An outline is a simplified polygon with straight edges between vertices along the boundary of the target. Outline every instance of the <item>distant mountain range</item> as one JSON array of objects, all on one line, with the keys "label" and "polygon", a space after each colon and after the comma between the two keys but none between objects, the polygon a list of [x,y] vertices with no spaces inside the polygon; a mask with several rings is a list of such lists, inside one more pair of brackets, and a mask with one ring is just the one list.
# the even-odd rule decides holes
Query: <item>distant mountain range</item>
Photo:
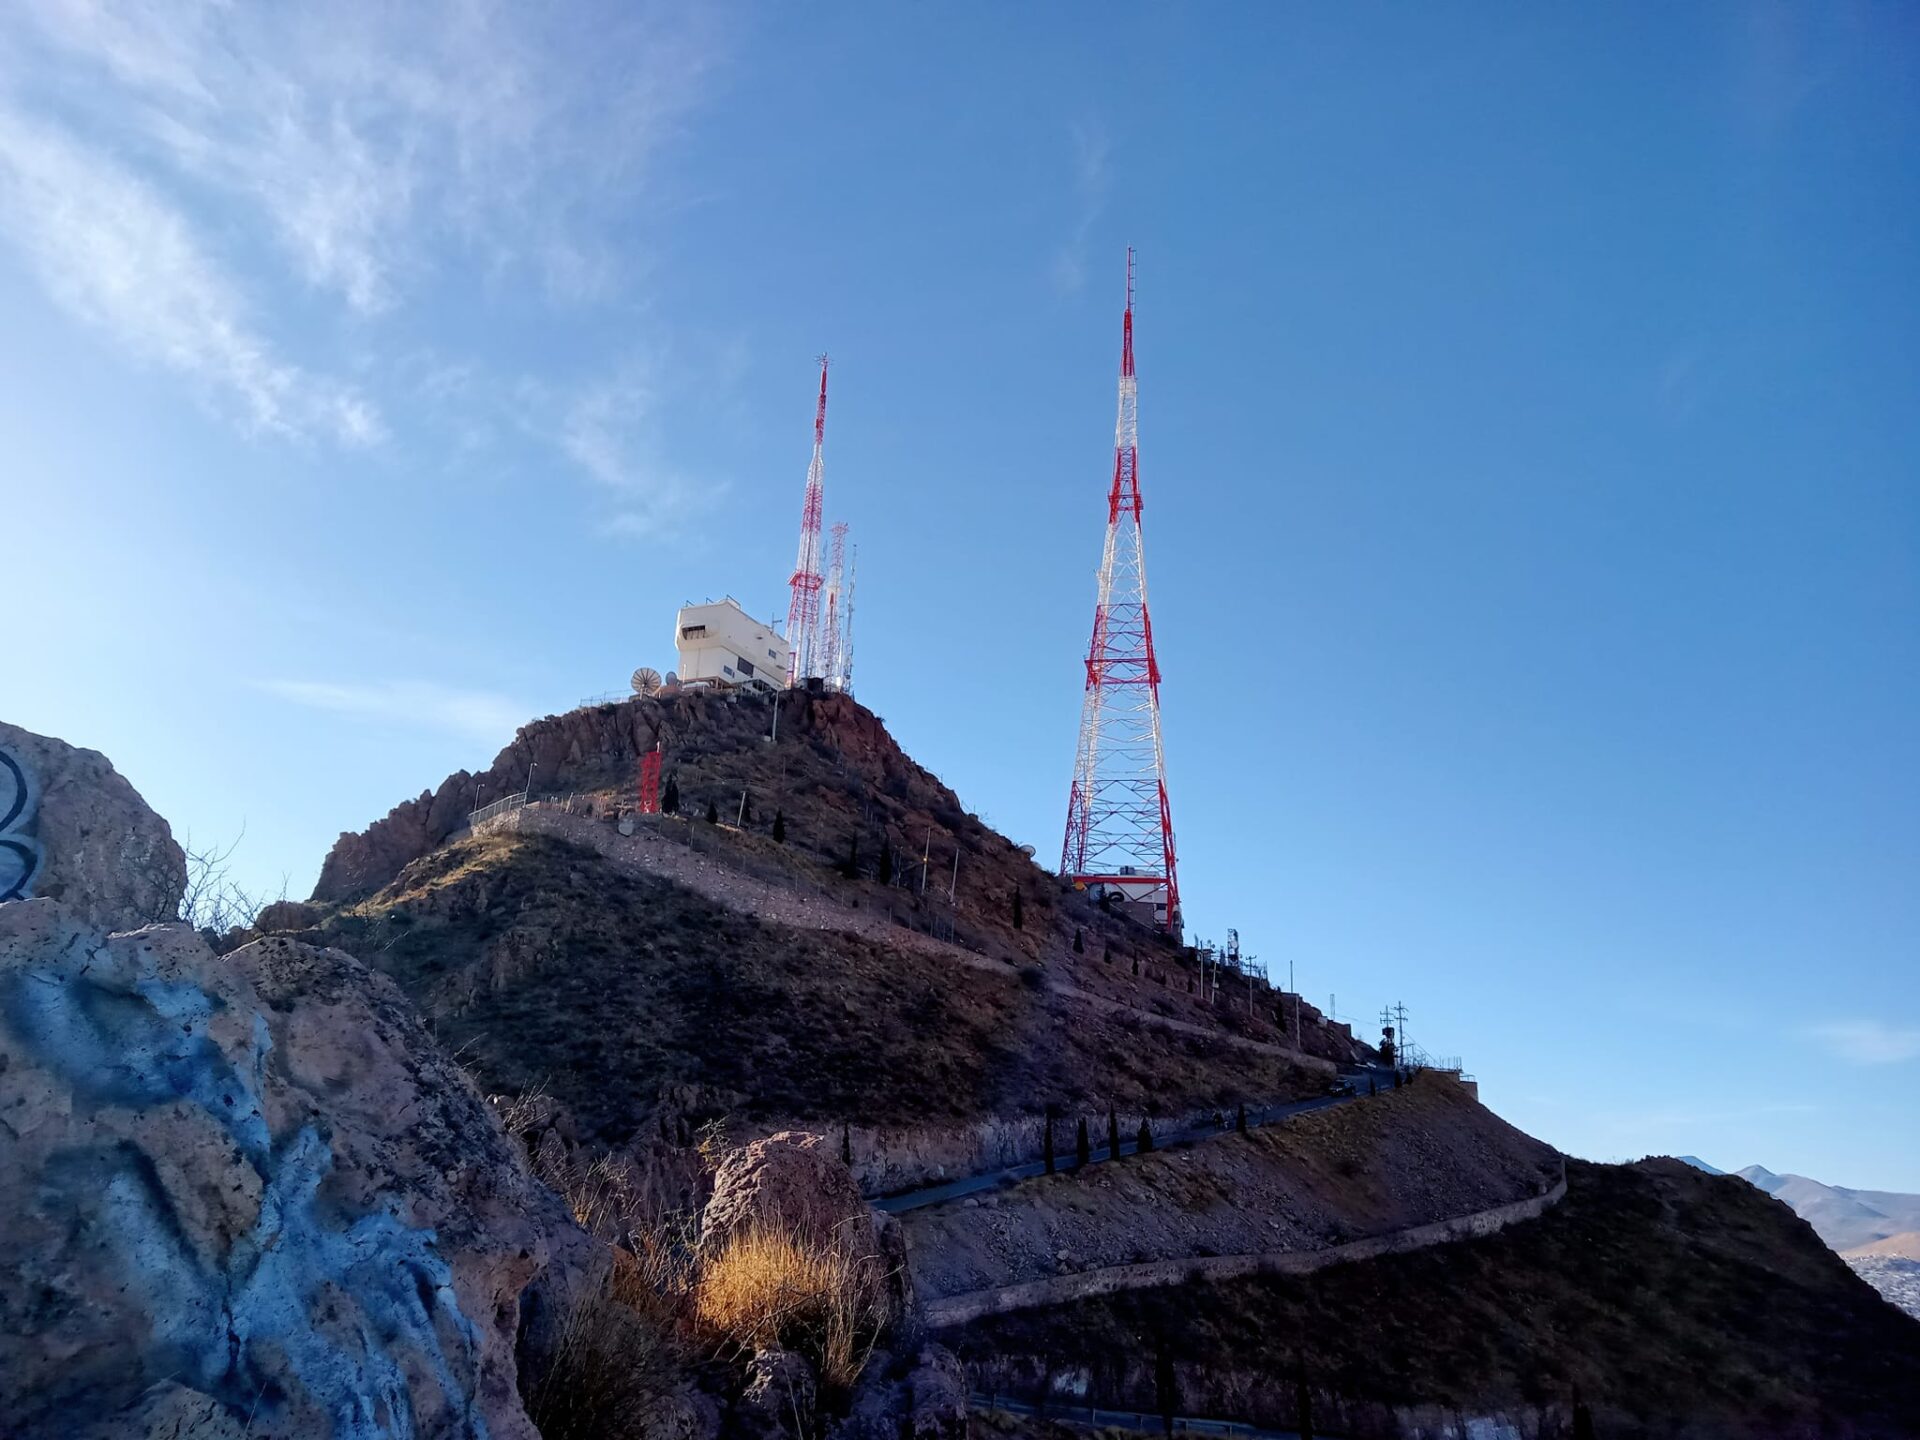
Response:
[{"label": "distant mountain range", "polygon": [[[1780,1175],[1755,1164],[1733,1173],[1787,1204],[1835,1251],[1890,1302],[1920,1320],[1920,1195],[1860,1190],[1833,1186],[1797,1174]],[[1715,1175],[1727,1173],[1693,1156],[1684,1156],[1683,1162]]]},{"label": "distant mountain range", "polygon": [[1829,1247],[1844,1255],[1857,1252],[1902,1255],[1920,1260],[1920,1195],[1860,1190],[1830,1185],[1799,1175],[1779,1175],[1755,1164],[1734,1173],[1786,1203],[1812,1226]]}]

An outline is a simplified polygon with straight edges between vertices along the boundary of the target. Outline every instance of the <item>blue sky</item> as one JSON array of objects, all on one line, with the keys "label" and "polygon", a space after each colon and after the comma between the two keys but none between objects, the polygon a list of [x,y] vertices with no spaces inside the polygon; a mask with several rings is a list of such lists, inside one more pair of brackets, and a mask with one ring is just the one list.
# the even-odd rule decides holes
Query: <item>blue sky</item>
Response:
[{"label": "blue sky", "polygon": [[1203,936],[1236,925],[1257,954],[1360,1022],[1404,998],[1415,1039],[1464,1060],[1515,1123],[1589,1157],[1680,1151],[1855,1185],[1920,1190],[1920,271],[1920,21],[1902,5],[1025,7],[235,7],[29,0],[0,17],[0,486],[18,616],[0,686],[6,718],[104,750],[195,841],[232,839],[254,884],[304,894],[332,837],[500,748],[515,724],[669,663],[672,609],[721,592],[782,612],[809,442],[814,354],[834,353],[826,496],[860,546],[859,690],[911,751],[1003,830],[1057,848],[1109,463],[1123,247],[1140,247],[1141,467],[1173,799],[1190,920]]}]

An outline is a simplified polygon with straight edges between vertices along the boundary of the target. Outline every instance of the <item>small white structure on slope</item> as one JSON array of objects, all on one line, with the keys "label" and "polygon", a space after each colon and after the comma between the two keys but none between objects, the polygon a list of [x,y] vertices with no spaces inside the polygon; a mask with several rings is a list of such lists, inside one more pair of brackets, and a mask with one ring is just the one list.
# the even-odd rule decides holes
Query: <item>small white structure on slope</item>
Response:
[{"label": "small white structure on slope", "polygon": [[730,595],[717,602],[685,606],[677,613],[676,630],[679,684],[688,688],[745,686],[778,691],[786,686],[790,646],[769,624],[748,614]]}]

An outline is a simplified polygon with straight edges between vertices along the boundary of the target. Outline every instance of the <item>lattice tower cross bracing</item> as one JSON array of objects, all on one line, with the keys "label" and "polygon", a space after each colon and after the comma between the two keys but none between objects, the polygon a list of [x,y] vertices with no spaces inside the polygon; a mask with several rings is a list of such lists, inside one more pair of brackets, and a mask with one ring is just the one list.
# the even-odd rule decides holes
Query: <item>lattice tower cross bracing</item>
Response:
[{"label": "lattice tower cross bracing", "polygon": [[814,426],[814,443],[807,478],[797,561],[790,582],[790,604],[785,636],[790,647],[788,681],[791,685],[819,673],[819,603],[824,580],[821,571],[821,534],[824,503],[823,462],[824,419],[826,414],[828,356],[820,355],[820,381]]},{"label": "lattice tower cross bracing", "polygon": [[1160,721],[1160,680],[1150,614],[1141,520],[1143,506],[1138,473],[1137,392],[1133,347],[1134,255],[1129,248],[1113,471],[1092,634],[1087,654],[1083,711],[1062,852],[1061,875],[1090,888],[1103,887],[1134,906],[1144,907],[1158,925],[1177,934],[1180,922],[1176,853],[1166,781]]}]

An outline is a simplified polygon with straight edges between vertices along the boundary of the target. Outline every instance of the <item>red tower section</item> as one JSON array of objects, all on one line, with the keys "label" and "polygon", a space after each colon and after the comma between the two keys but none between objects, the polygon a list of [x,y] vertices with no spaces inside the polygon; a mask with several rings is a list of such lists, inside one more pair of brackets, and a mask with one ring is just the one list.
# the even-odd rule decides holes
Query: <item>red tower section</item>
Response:
[{"label": "red tower section", "polygon": [[1134,255],[1130,247],[1112,481],[1092,634],[1085,662],[1085,695],[1061,861],[1061,874],[1085,888],[1106,894],[1139,918],[1177,934],[1181,925],[1175,848],[1160,728],[1160,680],[1148,603],[1137,448],[1137,390],[1133,345]]}]

